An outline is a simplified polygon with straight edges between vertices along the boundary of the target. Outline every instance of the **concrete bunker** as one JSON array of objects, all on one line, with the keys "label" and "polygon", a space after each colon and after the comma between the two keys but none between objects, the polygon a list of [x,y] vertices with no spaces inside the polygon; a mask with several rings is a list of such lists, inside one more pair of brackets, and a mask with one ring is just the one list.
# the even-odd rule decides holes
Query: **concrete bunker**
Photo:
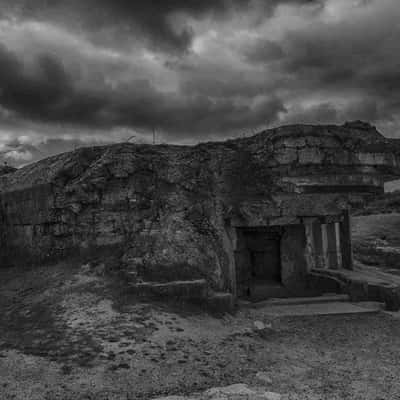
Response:
[{"label": "concrete bunker", "polygon": [[[248,296],[257,298],[306,295],[310,294],[309,279],[313,272],[352,269],[349,211],[353,204],[362,203],[365,196],[383,191],[383,184],[400,176],[400,147],[397,142],[385,138],[370,125],[358,122],[339,126],[295,125],[264,131],[251,137],[193,146],[151,145],[124,143],[80,149],[48,158],[0,177],[1,261],[3,265],[33,264],[62,259],[70,255],[98,256],[101,250],[115,258],[115,263],[129,286],[139,290],[149,287],[172,293],[168,288],[202,286],[200,291],[206,298],[216,296],[220,300]],[[194,291],[187,289],[184,296]]]}]

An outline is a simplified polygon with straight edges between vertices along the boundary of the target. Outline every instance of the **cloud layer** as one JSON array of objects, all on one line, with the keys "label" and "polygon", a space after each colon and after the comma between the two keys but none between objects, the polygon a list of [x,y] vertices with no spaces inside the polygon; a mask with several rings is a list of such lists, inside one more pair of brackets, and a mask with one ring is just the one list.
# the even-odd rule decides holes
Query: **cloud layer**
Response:
[{"label": "cloud layer", "polygon": [[353,119],[369,120],[390,136],[399,136],[400,113],[397,92],[400,85],[400,55],[397,49],[400,38],[400,10],[397,0],[272,0],[154,1],[140,2],[124,0],[56,0],[0,0],[0,159],[19,165],[81,145],[125,140],[134,135],[136,140],[149,141],[155,128],[158,141],[186,143],[236,136],[269,126],[290,123],[339,123]]}]

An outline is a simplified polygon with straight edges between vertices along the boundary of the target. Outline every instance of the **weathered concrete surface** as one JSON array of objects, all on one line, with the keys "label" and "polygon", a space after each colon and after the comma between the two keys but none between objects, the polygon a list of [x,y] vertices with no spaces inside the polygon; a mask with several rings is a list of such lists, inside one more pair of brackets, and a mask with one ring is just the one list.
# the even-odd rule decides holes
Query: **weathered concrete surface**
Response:
[{"label": "weathered concrete surface", "polygon": [[[268,130],[249,138],[216,143],[205,143],[193,147],[183,146],[121,144],[81,149],[49,158],[0,177],[1,235],[3,264],[40,261],[84,252],[97,257],[100,247],[119,258],[119,268],[128,270],[137,277],[137,282],[150,281],[161,283],[176,280],[206,279],[208,286],[217,291],[235,291],[234,267],[235,228],[280,225],[290,235],[291,230],[300,230],[303,219],[312,216],[338,215],[346,209],[350,200],[371,192],[381,191],[384,180],[400,174],[400,145],[394,140],[386,139],[368,124],[354,123],[341,126],[307,126],[297,125]],[[287,285],[298,285],[298,274],[303,275],[305,266],[296,267],[286,258],[281,270]],[[292,250],[292,256],[302,261],[301,249]],[[306,244],[301,234],[296,240]]]}]

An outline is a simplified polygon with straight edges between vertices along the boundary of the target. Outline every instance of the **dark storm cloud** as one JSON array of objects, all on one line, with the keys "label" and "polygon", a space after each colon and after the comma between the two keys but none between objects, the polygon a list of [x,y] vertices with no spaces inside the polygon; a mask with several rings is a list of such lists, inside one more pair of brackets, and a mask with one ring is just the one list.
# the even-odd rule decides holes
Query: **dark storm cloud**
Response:
[{"label": "dark storm cloud", "polygon": [[8,50],[4,46],[0,46],[0,102],[5,107],[29,117],[36,117],[41,116],[57,106],[63,99],[66,93],[70,92],[71,88],[71,83],[69,78],[60,64],[52,57],[48,55],[42,55],[38,57],[31,71],[27,71],[25,67],[15,54]]},{"label": "dark storm cloud", "polygon": [[88,0],[92,5],[94,10],[99,10],[99,13],[90,13],[99,19],[95,22],[101,25],[121,21],[131,22],[135,26],[140,28],[140,32],[149,37],[154,48],[183,51],[190,47],[194,34],[190,26],[185,24],[177,29],[170,17],[177,13],[184,13],[190,16],[199,17],[210,15],[215,18],[223,18],[231,12],[245,12],[253,7],[257,7],[262,10],[266,17],[270,16],[278,5],[285,4],[296,4],[300,5],[321,4],[324,0],[161,0],[143,1],[121,0]]},{"label": "dark storm cloud", "polygon": [[194,32],[188,24],[184,23],[179,24],[172,19],[175,14],[182,13],[195,17],[199,17],[209,14],[220,17],[232,10],[247,8],[251,0],[151,0],[147,1],[123,0],[3,0],[15,13],[23,18],[35,17],[39,19],[50,20],[69,25],[81,26],[95,34],[100,30],[111,27],[118,31],[116,41],[132,40],[132,34],[137,39],[148,39],[151,47],[160,50],[178,52],[185,51],[190,45]]},{"label": "dark storm cloud", "polygon": [[75,88],[72,78],[65,70],[61,62],[49,54],[41,54],[36,57],[32,65],[27,66],[15,54],[4,47],[0,45],[0,102],[3,107],[18,113],[23,117],[47,121],[66,121],[73,120],[77,122],[81,119],[90,121],[95,113],[99,110],[103,103],[96,93],[90,93],[81,92]]},{"label": "dark storm cloud", "polygon": [[276,120],[278,113],[285,110],[280,100],[272,96],[267,97],[253,106],[242,104],[229,97],[217,98],[193,93],[185,96],[178,93],[163,93],[155,89],[148,80],[132,80],[122,88],[115,88],[107,84],[104,79],[97,82],[97,86],[82,87],[65,70],[61,62],[51,55],[40,55],[27,67],[17,56],[4,47],[0,47],[0,103],[6,108],[14,111],[26,118],[39,121],[71,123],[107,128],[117,125],[132,126],[150,130],[155,127],[160,127],[164,130],[180,136],[188,131],[188,126],[193,134],[215,130],[226,131],[243,129],[250,124],[267,124]]},{"label": "dark storm cloud", "polygon": [[[338,103],[334,108],[343,110],[337,113],[338,118],[366,119],[373,122],[393,118],[392,113],[399,114],[398,93],[400,86],[400,56],[396,49],[400,39],[400,28],[397,22],[400,12],[398,8],[393,7],[393,12],[390,12],[394,2],[384,1],[379,8],[362,18],[342,18],[329,23],[318,21],[308,28],[300,31],[289,31],[281,41],[281,45],[285,52],[285,56],[277,68],[291,80],[290,89],[295,93],[319,93],[327,97],[334,97]],[[372,1],[359,3],[365,5],[379,4]],[[264,57],[264,62],[268,62],[268,57]],[[323,121],[328,119],[315,118]]]},{"label": "dark storm cloud", "polygon": [[185,50],[190,46],[194,33],[189,25],[183,25],[178,29],[174,28],[173,22],[170,19],[174,13],[186,13],[192,16],[197,16],[209,13],[220,14],[226,12],[230,9],[236,7],[246,7],[249,1],[245,0],[177,0],[167,1],[163,0],[147,1],[142,2],[127,0],[95,0],[93,6],[102,10],[109,10],[111,14],[105,15],[105,18],[101,18],[100,24],[108,24],[122,19],[128,22],[132,22],[134,26],[138,27],[142,33],[150,38],[151,42],[154,47],[163,47],[167,50],[176,50],[181,51]]},{"label": "dark storm cloud", "polygon": [[[260,20],[270,17],[278,5],[287,4],[305,6],[312,4],[323,4],[325,0],[149,0],[145,1],[127,0],[0,0],[0,5],[6,10],[12,10],[14,14],[24,18],[35,18],[43,20],[50,20],[83,29],[92,33],[95,39],[101,30],[112,28],[114,37],[108,39],[115,44],[126,42],[132,42],[132,35],[136,40],[147,39],[149,44],[153,49],[171,52],[182,52],[188,49],[194,36],[194,31],[186,20],[176,21],[173,17],[179,13],[190,17],[199,18],[210,16],[217,19],[229,17],[234,12],[245,12],[255,8],[262,13]],[[101,39],[107,40],[106,36]],[[106,31],[106,35],[110,32]]]},{"label": "dark storm cloud", "polygon": [[284,52],[282,48],[279,44],[274,42],[267,39],[263,39],[256,41],[249,47],[244,50],[244,54],[250,63],[263,63],[281,59],[284,57]]},{"label": "dark storm cloud", "polygon": [[[94,141],[120,140],[140,132],[151,132],[155,127],[163,140],[183,142],[228,137],[262,127],[287,123],[342,123],[346,120],[365,119],[377,124],[393,136],[400,127],[400,101],[397,93],[400,88],[400,56],[398,51],[400,10],[396,0],[320,0],[316,1],[286,0],[147,1],[65,0],[0,0],[0,23],[0,146],[6,146],[8,157],[25,162],[59,150],[66,150],[92,141],[84,136],[92,136]],[[11,148],[13,137],[22,139],[16,148]],[[126,134],[114,134],[117,129],[127,129]]]}]

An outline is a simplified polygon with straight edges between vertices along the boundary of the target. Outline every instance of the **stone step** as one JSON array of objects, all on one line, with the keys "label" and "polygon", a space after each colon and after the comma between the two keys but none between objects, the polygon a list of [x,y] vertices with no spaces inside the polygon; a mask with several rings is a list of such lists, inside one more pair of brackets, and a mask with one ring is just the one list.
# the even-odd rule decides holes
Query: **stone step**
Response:
[{"label": "stone step", "polygon": [[312,304],[324,303],[335,302],[348,302],[351,298],[346,294],[329,294],[320,296],[312,297],[302,297],[280,298],[271,298],[263,301],[252,303],[254,302],[244,302],[242,301],[238,303],[243,306],[255,308],[259,308],[263,307],[267,305],[289,305]]},{"label": "stone step", "polygon": [[267,305],[277,305],[275,306],[284,305],[309,304],[327,303],[348,301],[350,300],[350,296],[346,294],[331,294],[327,295],[312,297],[291,297],[283,299],[279,298],[280,299],[270,299],[258,302],[259,303],[253,303],[253,305],[256,309]]},{"label": "stone step", "polygon": [[339,301],[339,302],[316,303],[304,304],[280,305],[266,305],[261,309],[265,315],[275,316],[312,316],[337,315],[360,314],[372,314],[381,312],[383,308],[383,304],[379,302],[359,302],[355,303]]}]

